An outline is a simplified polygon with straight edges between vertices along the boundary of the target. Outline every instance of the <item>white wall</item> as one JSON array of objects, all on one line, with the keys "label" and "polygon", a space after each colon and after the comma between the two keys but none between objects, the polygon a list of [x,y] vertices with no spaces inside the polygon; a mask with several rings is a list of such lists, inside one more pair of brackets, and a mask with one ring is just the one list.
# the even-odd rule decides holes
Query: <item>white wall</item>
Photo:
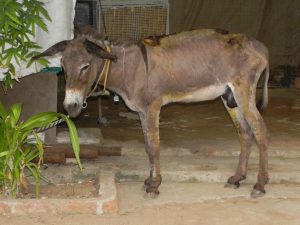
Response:
[{"label": "white wall", "polygon": [[[68,39],[72,39],[73,35],[73,22],[75,14],[75,6],[76,0],[41,0],[45,3],[45,7],[51,17],[52,21],[45,21],[47,25],[48,31],[49,32],[45,32],[38,28],[37,33],[35,40],[42,48],[43,51],[57,42]],[[26,76],[39,71],[42,68],[33,64],[30,68],[26,68],[26,63],[23,63],[21,66],[15,65],[17,73],[19,77]],[[58,56],[50,59],[50,66],[60,66],[60,57]],[[3,77],[3,71],[0,67],[0,81]]]}]

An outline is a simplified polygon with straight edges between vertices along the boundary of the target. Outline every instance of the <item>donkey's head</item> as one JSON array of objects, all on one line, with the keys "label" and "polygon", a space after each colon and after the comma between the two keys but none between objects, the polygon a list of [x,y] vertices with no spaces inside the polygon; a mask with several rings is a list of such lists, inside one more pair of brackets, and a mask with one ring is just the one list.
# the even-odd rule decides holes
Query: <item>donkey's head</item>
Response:
[{"label": "donkey's head", "polygon": [[63,104],[65,109],[71,117],[75,117],[79,115],[83,107],[84,101],[92,86],[96,79],[102,63],[104,59],[109,59],[115,61],[116,57],[106,51],[104,45],[102,45],[100,41],[95,42],[91,41],[86,38],[76,38],[72,40],[67,40],[57,43],[39,55],[33,58],[36,59],[42,57],[48,56],[52,56],[60,52],[62,56],[61,61],[61,66],[63,67],[66,80],[65,98]]}]

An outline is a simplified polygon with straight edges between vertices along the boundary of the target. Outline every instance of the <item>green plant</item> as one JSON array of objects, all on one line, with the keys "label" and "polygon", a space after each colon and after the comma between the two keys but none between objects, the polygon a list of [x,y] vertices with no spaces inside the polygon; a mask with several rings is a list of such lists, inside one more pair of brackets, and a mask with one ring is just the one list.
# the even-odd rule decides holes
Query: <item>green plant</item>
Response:
[{"label": "green plant", "polygon": [[[44,3],[37,0],[22,0],[18,1],[14,0],[0,0],[0,68],[4,69],[4,88],[12,87],[12,78],[18,80],[18,76],[16,73],[14,63],[20,65],[20,61],[28,62],[27,66],[30,66],[32,62],[27,60],[40,52],[35,51],[41,47],[32,40],[36,33],[36,26],[40,27],[42,30],[47,31],[47,27],[43,20],[44,19],[51,20],[47,12],[44,7]],[[47,67],[47,60],[43,59],[39,59],[37,62]]]},{"label": "green plant", "polygon": [[[35,131],[36,128],[43,127],[58,119],[62,118],[67,124],[69,129],[72,146],[80,169],[82,169],[79,156],[80,151],[77,131],[73,122],[66,116],[62,114],[54,112],[46,112],[35,115],[23,122],[20,119],[22,109],[21,104],[15,104],[11,106],[9,110],[5,109],[0,101],[0,185],[2,188],[3,192],[11,196],[19,195],[21,187],[26,186],[27,175],[34,175],[36,186],[36,193],[38,196],[38,186],[41,172],[40,167],[43,157],[43,146],[41,141]],[[27,139],[30,134],[34,135],[35,142],[31,142]],[[32,160],[36,158],[40,160],[35,164]],[[29,172],[25,174],[25,169]]]}]

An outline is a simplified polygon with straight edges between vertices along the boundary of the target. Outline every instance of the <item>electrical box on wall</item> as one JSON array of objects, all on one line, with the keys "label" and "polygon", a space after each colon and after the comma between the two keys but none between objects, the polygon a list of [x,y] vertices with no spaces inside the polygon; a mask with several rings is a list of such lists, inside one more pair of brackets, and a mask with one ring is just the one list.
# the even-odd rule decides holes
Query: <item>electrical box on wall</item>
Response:
[{"label": "electrical box on wall", "polygon": [[[104,21],[106,28],[108,36],[114,39],[123,40],[138,40],[144,37],[155,35],[164,35],[169,33],[169,0],[101,0],[102,10],[98,8],[99,14],[99,29],[102,34],[104,34]],[[98,4],[99,8],[101,6]],[[100,13],[103,12],[103,15]]]},{"label": "electrical box on wall", "polygon": [[89,25],[93,27],[94,29],[98,30],[99,28],[98,22],[99,22],[98,4],[97,1],[93,0],[77,0],[75,8],[75,14],[74,23],[80,25]]}]

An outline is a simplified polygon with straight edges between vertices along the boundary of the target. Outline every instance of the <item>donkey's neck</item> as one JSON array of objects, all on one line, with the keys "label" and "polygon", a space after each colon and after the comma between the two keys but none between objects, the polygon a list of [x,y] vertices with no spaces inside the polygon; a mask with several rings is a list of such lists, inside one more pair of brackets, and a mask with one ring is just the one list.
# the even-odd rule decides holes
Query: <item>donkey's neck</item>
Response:
[{"label": "donkey's neck", "polygon": [[112,52],[117,55],[117,63],[111,62],[111,70],[107,82],[107,88],[115,92],[120,95],[124,98],[129,98],[136,84],[135,73],[137,73],[137,68],[139,67],[140,51],[137,45],[131,44],[133,45],[120,45],[112,47]]}]

